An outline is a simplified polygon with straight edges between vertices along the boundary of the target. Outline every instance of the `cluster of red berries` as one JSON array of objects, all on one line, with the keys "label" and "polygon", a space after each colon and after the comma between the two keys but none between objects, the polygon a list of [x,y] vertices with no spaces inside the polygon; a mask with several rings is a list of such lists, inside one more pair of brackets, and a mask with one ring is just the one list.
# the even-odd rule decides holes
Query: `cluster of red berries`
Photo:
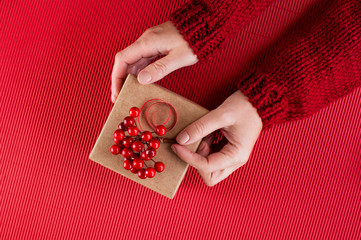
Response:
[{"label": "cluster of red berries", "polygon": [[[135,118],[139,117],[141,111],[136,107],[132,107],[129,111],[129,116],[125,117],[123,121],[119,125],[117,130],[115,130],[113,140],[115,144],[111,146],[110,150],[113,155],[121,154],[124,158],[123,166],[126,170],[130,170],[133,174],[138,174],[139,178],[143,179],[147,178],[153,178],[157,172],[162,172],[165,168],[164,162],[156,162],[152,159],[156,156],[156,151],[160,146],[160,138],[156,137],[153,137],[152,132],[148,131],[141,132],[136,125]],[[155,133],[160,136],[166,135],[166,128],[162,125],[160,125],[155,128]],[[148,167],[145,163],[145,161],[154,161],[154,167]]]}]

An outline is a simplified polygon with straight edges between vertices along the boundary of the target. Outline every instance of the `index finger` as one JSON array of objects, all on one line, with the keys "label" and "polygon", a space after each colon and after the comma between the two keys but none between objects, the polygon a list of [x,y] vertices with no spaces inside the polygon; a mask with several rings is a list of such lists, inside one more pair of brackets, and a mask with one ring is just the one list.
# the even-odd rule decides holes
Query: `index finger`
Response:
[{"label": "index finger", "polygon": [[137,40],[132,44],[116,54],[113,68],[111,77],[112,85],[111,89],[112,93],[112,99],[118,95],[120,90],[123,83],[124,78],[126,77],[127,73],[128,66],[135,63],[141,59],[151,57],[160,53],[153,47],[144,47],[144,44],[142,44],[142,40]]},{"label": "index finger", "polygon": [[242,154],[241,150],[237,148],[230,143],[229,143],[224,146],[220,152],[216,152],[211,154],[206,157],[196,153],[191,152],[189,149],[184,146],[177,144],[173,144],[172,147],[173,150],[178,156],[180,158],[198,170],[204,172],[209,173],[231,167],[238,164],[242,163],[244,164],[248,159],[248,154]]}]

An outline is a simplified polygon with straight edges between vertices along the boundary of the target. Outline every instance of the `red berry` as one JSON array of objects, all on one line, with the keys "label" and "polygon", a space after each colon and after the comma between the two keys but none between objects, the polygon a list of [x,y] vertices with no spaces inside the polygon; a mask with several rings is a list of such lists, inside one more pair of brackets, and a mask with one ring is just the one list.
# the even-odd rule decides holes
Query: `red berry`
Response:
[{"label": "red berry", "polygon": [[141,169],[144,165],[144,161],[140,159],[135,159],[132,164],[133,168],[137,169]]},{"label": "red berry", "polygon": [[157,126],[155,130],[156,134],[159,134],[157,135],[162,136],[166,134],[166,130],[165,126],[161,125],[160,125],[158,126]]},{"label": "red berry", "polygon": [[155,176],[156,172],[157,171],[153,168],[151,167],[148,167],[145,171],[145,173],[146,177],[151,178],[153,178]]},{"label": "red berry", "polygon": [[145,152],[142,152],[141,154],[141,158],[144,160],[149,161],[151,158],[147,156]]},{"label": "red berry", "polygon": [[122,142],[122,140],[118,140],[120,139],[114,137],[113,139],[114,143],[119,144],[123,143]]},{"label": "red berry", "polygon": [[138,177],[142,179],[146,179],[147,176],[145,174],[145,170],[144,169],[140,169],[138,172]]},{"label": "red berry", "polygon": [[132,149],[136,152],[141,152],[143,148],[143,144],[139,141],[135,141],[132,145]]},{"label": "red berry", "polygon": [[151,147],[155,149],[158,149],[160,147],[160,143],[159,140],[154,138],[155,139],[150,140],[149,145]]},{"label": "red berry", "polygon": [[139,154],[135,154],[133,153],[132,157],[131,155],[131,160],[140,159],[140,155]]},{"label": "red berry", "polygon": [[125,126],[123,122],[122,122],[118,125],[118,129],[125,131],[127,131],[127,127]]},{"label": "red berry", "polygon": [[154,167],[157,172],[161,172],[164,171],[165,167],[164,163],[162,162],[156,162],[154,165]]},{"label": "red berry", "polygon": [[140,113],[140,110],[136,107],[132,107],[129,111],[129,115],[132,117],[138,117]]},{"label": "red berry", "polygon": [[128,128],[128,132],[130,136],[137,136],[139,132],[139,130],[136,126],[132,126]]},{"label": "red berry", "polygon": [[128,116],[124,118],[123,122],[126,127],[129,127],[134,125],[135,123],[135,121],[133,117]]},{"label": "red berry", "polygon": [[153,148],[150,147],[146,149],[145,154],[150,158],[151,158],[155,157],[156,153],[156,150]]},{"label": "red berry", "polygon": [[129,170],[132,168],[132,161],[128,159],[126,159],[125,161],[124,159],[123,165],[124,169]]},{"label": "red berry", "polygon": [[111,153],[115,155],[120,153],[121,151],[121,150],[120,146],[119,146],[115,144],[116,145],[112,145],[110,149]]},{"label": "red berry", "polygon": [[135,167],[131,167],[130,171],[135,174],[137,174],[139,170],[134,168]]},{"label": "red berry", "polygon": [[131,137],[127,137],[123,139],[123,145],[128,148],[130,148],[132,146],[133,140]]},{"label": "red berry", "polygon": [[132,150],[129,148],[123,148],[122,153],[123,157],[127,158],[132,156],[133,154]]},{"label": "red berry", "polygon": [[114,138],[118,138],[116,139],[120,141],[124,139],[125,135],[124,131],[122,130],[119,129],[115,130],[114,134]]},{"label": "red berry", "polygon": [[145,131],[141,134],[141,138],[142,140],[147,142],[148,141],[152,139],[152,135],[149,131]]}]

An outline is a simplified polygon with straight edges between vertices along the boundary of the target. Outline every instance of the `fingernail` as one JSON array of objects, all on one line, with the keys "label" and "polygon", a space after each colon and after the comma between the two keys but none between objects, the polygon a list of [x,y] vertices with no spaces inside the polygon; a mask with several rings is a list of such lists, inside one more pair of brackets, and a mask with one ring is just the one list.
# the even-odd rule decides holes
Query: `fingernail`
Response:
[{"label": "fingernail", "polygon": [[150,73],[146,71],[143,71],[138,75],[138,79],[140,82],[145,84],[150,82],[151,81],[151,77]]},{"label": "fingernail", "polygon": [[186,133],[188,132],[183,132],[179,134],[176,138],[177,142],[180,144],[185,144],[190,138],[188,134]]}]

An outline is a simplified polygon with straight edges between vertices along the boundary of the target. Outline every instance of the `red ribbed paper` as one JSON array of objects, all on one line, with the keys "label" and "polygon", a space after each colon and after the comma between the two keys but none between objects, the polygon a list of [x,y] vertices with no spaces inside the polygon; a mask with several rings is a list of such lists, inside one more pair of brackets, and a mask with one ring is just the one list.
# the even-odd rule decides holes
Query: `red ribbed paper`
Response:
[{"label": "red ribbed paper", "polygon": [[[174,199],[169,200],[89,160],[88,156],[112,106],[110,100],[110,76],[115,53],[136,40],[145,29],[166,20],[170,13],[181,5],[182,1],[92,1],[15,1],[3,0],[0,6],[1,31],[0,44],[0,136],[0,195],[0,230],[2,239],[60,238],[179,239],[291,238],[324,239],[338,238],[353,239],[360,237],[361,149],[361,89],[357,90],[308,119],[275,127],[262,133],[247,164],[215,187],[208,188],[194,169],[190,168]],[[213,60],[177,71],[164,79],[159,84],[209,109],[215,108],[234,91],[233,81],[239,77],[256,58],[285,32],[315,0],[297,1],[278,1],[248,27],[237,35]],[[202,81],[208,81],[207,87],[203,88]]]}]

